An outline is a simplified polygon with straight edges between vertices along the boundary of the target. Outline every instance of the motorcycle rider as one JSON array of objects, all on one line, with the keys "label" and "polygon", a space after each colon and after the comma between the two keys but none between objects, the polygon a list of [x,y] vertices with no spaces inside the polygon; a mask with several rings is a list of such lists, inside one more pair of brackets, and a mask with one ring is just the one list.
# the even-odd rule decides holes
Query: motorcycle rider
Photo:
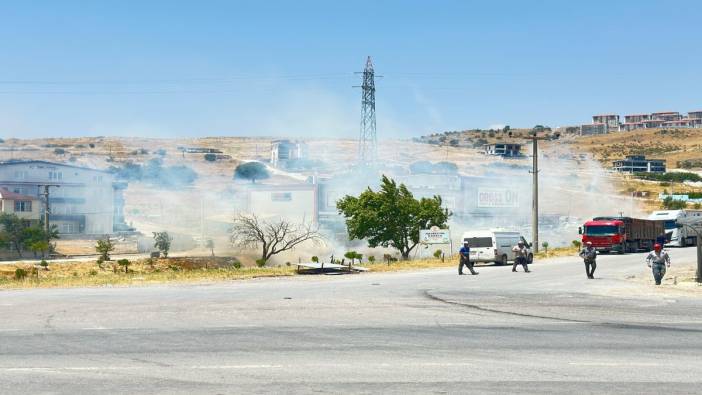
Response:
[{"label": "motorcycle rider", "polygon": [[523,240],[520,240],[516,246],[514,246],[512,250],[515,254],[515,260],[513,265],[512,272],[517,272],[516,268],[518,264],[522,265],[526,273],[530,272],[528,267],[527,260],[528,250]]},{"label": "motorcycle rider", "polygon": [[597,266],[596,263],[596,259],[597,253],[596,249],[592,246],[592,242],[587,241],[584,249],[580,250],[579,256],[584,259],[586,274],[589,279],[594,279],[594,273]]},{"label": "motorcycle rider", "polygon": [[459,264],[458,269],[459,275],[463,275],[463,267],[464,265],[468,268],[472,275],[480,274],[473,269],[473,263],[470,259],[470,247],[468,242],[464,242],[463,247],[459,251]]},{"label": "motorcycle rider", "polygon": [[656,285],[660,285],[663,278],[666,272],[666,267],[670,267],[670,258],[667,252],[663,251],[661,244],[657,243],[654,246],[654,250],[649,253],[646,259],[648,267],[653,269],[652,271]]}]

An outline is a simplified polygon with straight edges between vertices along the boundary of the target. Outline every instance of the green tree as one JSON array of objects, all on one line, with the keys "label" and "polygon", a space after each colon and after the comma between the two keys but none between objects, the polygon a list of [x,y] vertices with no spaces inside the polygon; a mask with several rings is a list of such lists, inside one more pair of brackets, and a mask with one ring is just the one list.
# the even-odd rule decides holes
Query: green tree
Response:
[{"label": "green tree", "polygon": [[27,239],[27,234],[28,222],[19,218],[16,214],[0,213],[0,229],[3,229],[0,233],[0,240],[2,240],[2,244],[7,245],[14,249],[20,258],[22,257],[22,250],[25,246]]},{"label": "green tree", "polygon": [[270,177],[269,173],[264,164],[260,162],[247,162],[237,166],[234,173],[234,179],[245,179],[250,180],[254,184],[256,180],[265,179]]},{"label": "green tree", "polygon": [[121,259],[116,262],[119,264],[119,265],[124,267],[125,273],[128,273],[128,268],[131,263],[128,259]]},{"label": "green tree", "polygon": [[114,250],[115,246],[109,236],[110,235],[105,235],[104,238],[97,240],[95,250],[100,255],[98,259],[98,264],[100,265],[104,262],[110,260],[110,253]]},{"label": "green tree", "polygon": [[542,246],[544,249],[545,253],[549,253],[548,252],[549,243],[546,241],[545,240],[542,244]]},{"label": "green tree", "polygon": [[357,197],[348,195],[337,202],[337,209],[346,219],[346,223],[348,234],[351,239],[366,239],[370,248],[379,246],[395,248],[400,251],[403,259],[408,259],[410,253],[419,242],[419,230],[431,226],[445,227],[449,213],[441,207],[442,201],[440,196],[416,200],[404,184],[397,185],[394,180],[383,175],[380,190],[376,192],[369,188]]},{"label": "green tree", "polygon": [[351,264],[353,265],[354,261],[356,258],[357,253],[354,251],[349,251],[344,254],[344,257],[350,260],[351,260]]},{"label": "green tree", "polygon": [[318,256],[312,256],[311,259],[312,262],[317,263],[319,262],[319,260]]},{"label": "green tree", "polygon": [[161,253],[167,259],[173,238],[165,231],[160,232],[153,232],[154,245]]}]

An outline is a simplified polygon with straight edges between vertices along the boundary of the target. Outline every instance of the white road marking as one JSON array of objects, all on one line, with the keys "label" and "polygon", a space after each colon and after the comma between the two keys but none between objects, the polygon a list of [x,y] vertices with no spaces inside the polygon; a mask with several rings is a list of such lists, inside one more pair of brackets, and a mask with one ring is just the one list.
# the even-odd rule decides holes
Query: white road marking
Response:
[{"label": "white road marking", "polygon": [[[357,365],[351,364],[323,364],[297,364],[293,365],[265,364],[222,365],[205,365],[177,366],[167,367],[169,369],[221,370],[258,369],[278,369],[327,367],[350,368]],[[76,366],[74,367],[0,367],[0,373],[5,372],[53,372],[86,371],[115,371],[142,370],[144,366]],[[435,367],[443,368],[450,367],[465,367],[474,366],[474,363],[457,363],[427,362],[425,363],[380,363],[364,364],[364,366],[369,368],[378,367],[386,368],[391,367]]]},{"label": "white road marking", "polygon": [[578,366],[591,366],[614,367],[650,367],[663,366],[659,363],[652,363],[622,362],[570,362],[569,365]]}]

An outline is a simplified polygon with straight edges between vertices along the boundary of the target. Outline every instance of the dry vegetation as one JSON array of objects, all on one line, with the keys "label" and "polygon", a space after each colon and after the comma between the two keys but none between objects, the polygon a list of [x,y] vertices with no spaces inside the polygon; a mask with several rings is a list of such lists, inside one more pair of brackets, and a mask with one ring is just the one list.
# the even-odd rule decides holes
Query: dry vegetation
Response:
[{"label": "dry vegetation", "polygon": [[[606,162],[626,156],[638,154],[657,159],[665,159],[669,168],[679,168],[678,163],[685,161],[702,161],[702,129],[643,129],[627,132],[617,132],[601,135],[596,135],[579,138],[573,141],[580,148],[592,153],[596,159]],[[606,166],[612,163],[605,163]]]}]

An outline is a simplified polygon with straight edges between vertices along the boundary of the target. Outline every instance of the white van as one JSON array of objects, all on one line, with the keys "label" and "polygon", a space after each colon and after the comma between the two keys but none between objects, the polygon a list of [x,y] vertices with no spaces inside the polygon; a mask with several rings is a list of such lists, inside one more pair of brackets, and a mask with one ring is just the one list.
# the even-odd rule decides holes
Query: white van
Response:
[{"label": "white van", "polygon": [[524,242],[528,249],[528,255],[527,262],[532,264],[533,256],[529,244],[519,232],[511,231],[491,230],[465,232],[462,237],[462,244],[467,242],[470,248],[470,257],[473,262],[494,262],[501,265],[505,265],[510,261],[515,261],[515,253],[511,250],[520,240]]}]

